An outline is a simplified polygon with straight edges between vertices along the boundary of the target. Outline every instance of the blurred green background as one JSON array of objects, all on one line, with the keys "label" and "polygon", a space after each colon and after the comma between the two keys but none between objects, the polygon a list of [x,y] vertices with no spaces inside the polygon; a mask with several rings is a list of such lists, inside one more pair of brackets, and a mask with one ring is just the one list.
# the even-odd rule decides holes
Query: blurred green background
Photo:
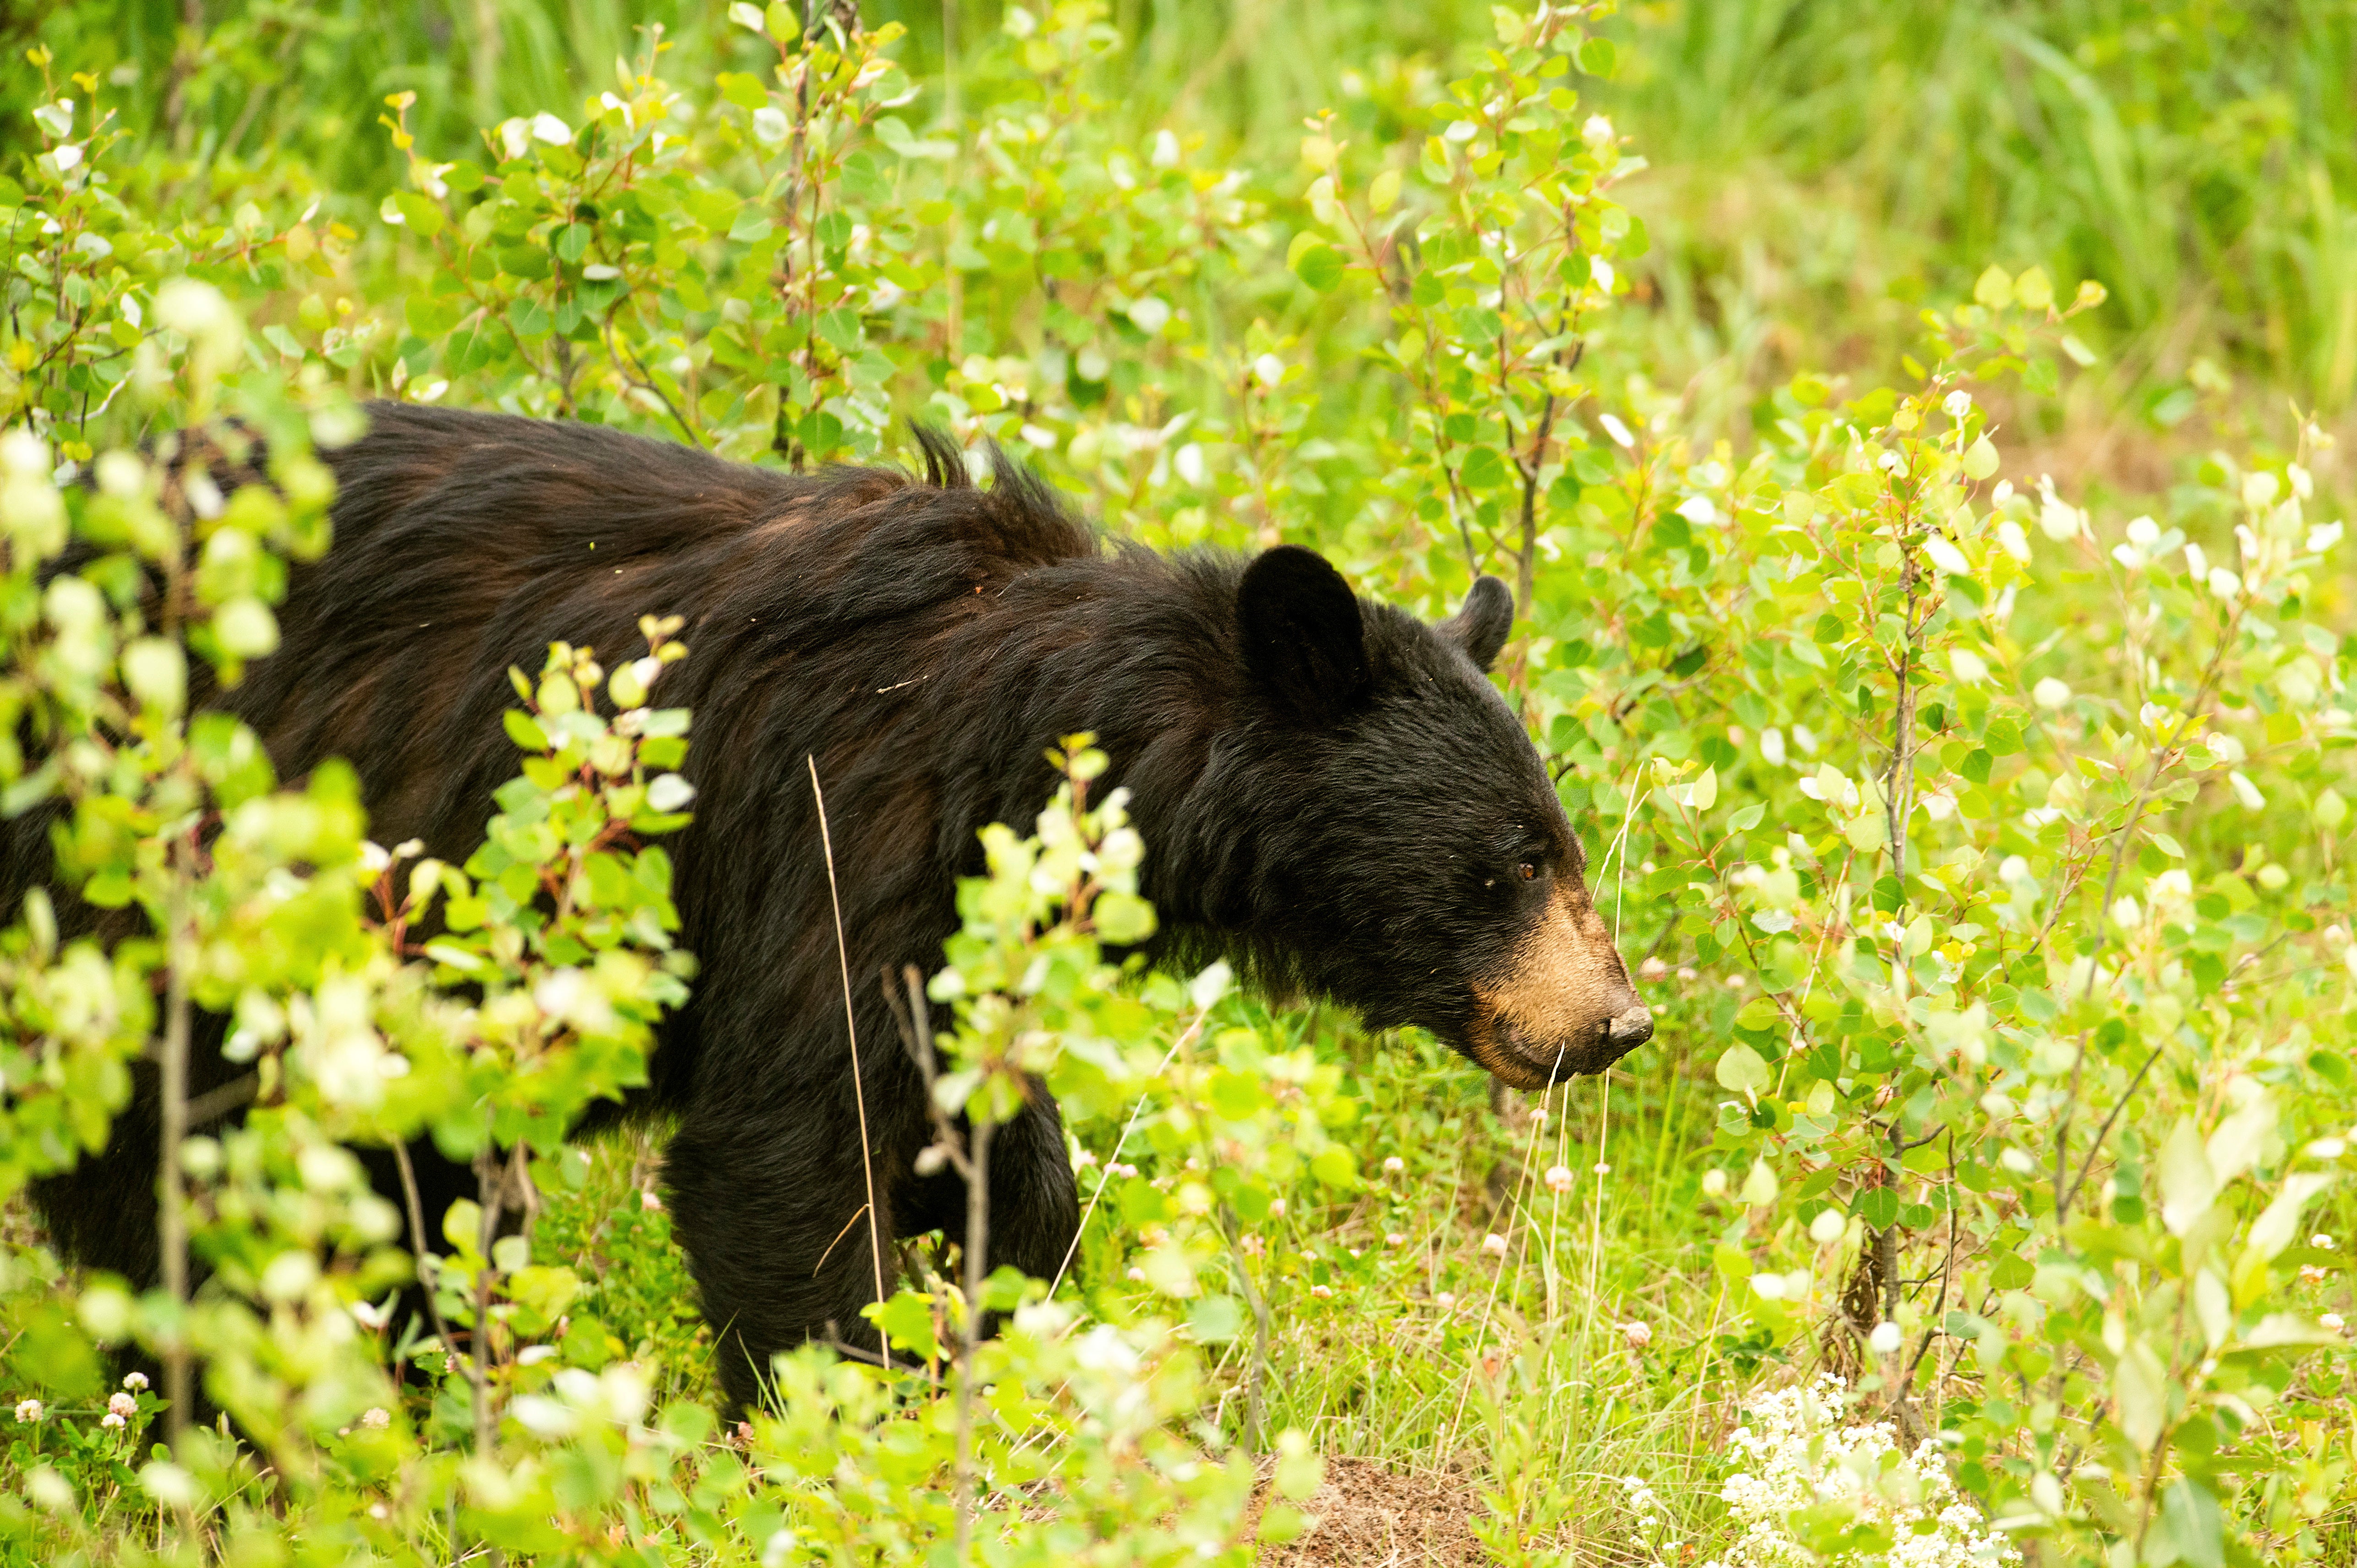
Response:
[{"label": "blurred green background", "polygon": [[[2037,418],[2056,462],[2131,491],[2164,488],[2173,456],[2219,439],[2283,428],[2286,397],[2341,424],[2357,386],[2357,5],[2349,0],[2043,0],[1966,5],[1919,0],[1669,0],[1627,7],[1609,25],[1635,48],[1597,101],[1655,167],[1624,191],[1655,238],[1640,288],[1651,308],[1652,380],[1684,392],[1704,434],[1745,435],[1750,397],[1797,368],[1889,373],[1920,299],[1959,294],[1990,261],[2104,283],[2104,369]],[[508,113],[568,110],[604,85],[645,24],[664,27],[674,75],[695,61],[758,70],[763,46],[726,22],[726,5],[652,0],[460,0],[395,5],[177,0],[4,0],[0,22],[13,61],[38,41],[69,62],[107,61],[131,127],[183,152],[190,182],[273,152],[312,172],[333,208],[357,218],[396,181],[397,158],[375,121],[385,93],[415,89],[421,142],[457,156],[479,126]],[[1114,19],[1129,40],[1122,108],[1144,128],[1172,124],[1281,167],[1303,116],[1331,105],[1351,121],[1382,113],[1383,79],[1447,68],[1488,33],[1488,6],[1464,0],[1114,0]],[[866,16],[908,26],[907,60],[921,77],[940,69],[947,25],[968,39],[1000,23],[999,5],[866,0]],[[20,67],[0,85],[4,134],[21,142],[38,79]],[[1340,62],[1378,61],[1370,79]]]}]

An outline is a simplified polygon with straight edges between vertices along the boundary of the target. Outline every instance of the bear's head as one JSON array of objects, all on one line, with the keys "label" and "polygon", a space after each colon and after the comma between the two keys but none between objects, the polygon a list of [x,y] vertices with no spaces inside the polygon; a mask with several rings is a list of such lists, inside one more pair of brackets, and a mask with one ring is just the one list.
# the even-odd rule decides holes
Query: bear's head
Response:
[{"label": "bear's head", "polygon": [[1242,573],[1235,599],[1242,688],[1232,807],[1251,825],[1222,924],[1265,979],[1347,1003],[1375,1025],[1426,1027],[1510,1085],[1527,1089],[1602,1070],[1651,1036],[1652,1025],[1584,881],[1587,858],[1523,725],[1486,676],[1512,628],[1512,596],[1495,577],[1478,579],[1458,614],[1436,627],[1357,596],[1319,554],[1290,545],[1265,552]]}]

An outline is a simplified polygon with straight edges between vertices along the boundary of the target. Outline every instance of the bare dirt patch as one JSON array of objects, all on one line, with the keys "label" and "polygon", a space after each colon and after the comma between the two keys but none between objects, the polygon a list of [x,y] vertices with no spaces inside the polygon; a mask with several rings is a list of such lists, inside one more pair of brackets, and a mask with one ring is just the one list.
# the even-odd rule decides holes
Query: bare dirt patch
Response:
[{"label": "bare dirt patch", "polygon": [[1324,1484],[1300,1508],[1314,1523],[1294,1541],[1262,1552],[1261,1568],[1479,1568],[1487,1561],[1469,1526],[1480,1506],[1478,1495],[1465,1477],[1433,1473],[1397,1474],[1369,1459],[1328,1458]]}]

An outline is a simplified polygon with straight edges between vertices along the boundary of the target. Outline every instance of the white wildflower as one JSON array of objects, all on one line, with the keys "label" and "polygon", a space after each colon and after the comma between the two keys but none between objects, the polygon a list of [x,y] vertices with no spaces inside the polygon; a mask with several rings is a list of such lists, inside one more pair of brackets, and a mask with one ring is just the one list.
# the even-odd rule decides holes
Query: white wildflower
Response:
[{"label": "white wildflower", "polygon": [[1824,1374],[1812,1386],[1789,1388],[1758,1396],[1746,1409],[1746,1424],[1730,1435],[1729,1447],[1743,1466],[1720,1492],[1744,1533],[1720,1561],[1721,1568],[1771,1568],[1811,1560],[1794,1536],[1794,1515],[1846,1514],[1856,1523],[1883,1525],[1893,1545],[1880,1560],[1894,1568],[1980,1568],[2019,1563],[2019,1552],[1956,1492],[1934,1437],[1907,1454],[1892,1423],[1842,1424],[1848,1394],[1842,1380]]}]

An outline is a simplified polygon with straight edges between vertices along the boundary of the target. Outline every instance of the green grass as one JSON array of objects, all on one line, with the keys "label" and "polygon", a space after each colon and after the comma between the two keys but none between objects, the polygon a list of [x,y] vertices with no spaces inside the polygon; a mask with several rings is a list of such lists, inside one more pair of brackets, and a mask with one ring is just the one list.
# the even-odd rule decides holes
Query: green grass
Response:
[{"label": "green grass", "polygon": [[[1630,5],[1616,24],[1625,69],[1598,101],[1656,168],[1629,194],[1652,231],[1651,353],[1663,386],[1695,385],[1706,424],[1741,435],[1749,397],[1794,368],[1887,370],[1908,336],[1914,301],[1962,291],[1990,261],[2102,281],[2113,295],[2101,321],[2115,371],[2090,403],[2125,403],[2153,439],[2206,410],[2194,365],[2204,358],[2243,378],[2272,422],[2284,394],[2337,415],[2357,390],[2357,9],[2345,1],[2052,0],[1990,7],[1923,0],[1685,0]],[[605,85],[646,24],[661,24],[678,60],[717,59],[757,70],[760,49],[713,6],[636,0],[457,0],[388,13],[358,1],[210,6],[200,45],[180,46],[177,0],[124,0],[53,9],[20,0],[0,23],[14,49],[38,38],[65,60],[110,63],[130,85],[129,122],[164,127],[187,156],[236,165],[293,151],[333,202],[366,210],[399,175],[374,116],[385,93],[418,91],[413,124],[430,145],[453,145],[504,114],[567,110]],[[1443,70],[1488,34],[1488,7],[1458,0],[1118,0],[1110,16],[1130,45],[1117,67],[1122,111],[1142,129],[1174,124],[1243,148],[1284,148],[1309,113],[1350,106],[1390,61]],[[869,0],[864,15],[910,28],[905,57],[925,75],[939,68],[947,12],[969,42],[998,24],[1001,6]],[[21,134],[32,88],[17,72],[0,90],[10,134]]]},{"label": "green grass", "polygon": [[2106,0],[1975,7],[1912,0],[1883,5],[1803,5],[1785,0],[1702,0],[1689,5],[1631,7],[1632,72],[1606,95],[1660,172],[1632,198],[1653,227],[1668,343],[1690,342],[1684,364],[1732,363],[1722,378],[1737,388],[1791,367],[1888,363],[1917,300],[1963,292],[1985,263],[2044,264],[2056,278],[2096,277],[2112,292],[2103,320],[2117,368],[2093,403],[2126,398],[2150,431],[2166,431],[2200,407],[2188,371],[2205,355],[2275,392],[2262,418],[2276,418],[2282,395],[2338,413],[2357,389],[2357,273],[2350,265],[2352,183],[2357,168],[2357,11],[2344,4],[2126,4]]},{"label": "green grass", "polygon": [[[1325,1453],[1372,1458],[1405,1471],[1456,1473],[1477,1516],[1487,1488],[1498,1520],[1527,1545],[1578,1546],[1582,1561],[1631,1561],[1620,1476],[1644,1475],[1668,1498],[1705,1495],[1684,1483],[1708,1471],[1741,1395],[1761,1370],[1764,1347],[1726,1332],[1725,1305],[1697,1213],[1721,1226],[1742,1212],[1702,1198],[1696,1148],[1706,1141],[1710,1085],[1694,1075],[1693,995],[1663,996],[1663,1038],[1608,1077],[1494,1105],[1487,1075],[1420,1034],[1368,1036],[1327,1013],[1276,1015],[1244,998],[1222,1005],[1222,1020],[1313,1048],[1346,1069],[1345,1091],[1363,1107],[1350,1140],[1370,1179],[1352,1201],[1270,1220],[1248,1232],[1273,1326],[1266,1372],[1268,1425],[1301,1427]],[[655,1187],[659,1137],[631,1133],[604,1137],[545,1171],[533,1255],[575,1267],[587,1287],[571,1310],[570,1336],[594,1332],[655,1371],[658,1398],[716,1402],[708,1334],[695,1316],[684,1258],[642,1195]],[[1111,1182],[1091,1218],[1068,1289],[1111,1321],[1169,1314],[1170,1303],[1125,1277],[1156,1229],[1125,1219],[1123,1189],[1177,1179],[1184,1165],[1133,1140],[1121,1157],[1140,1174]],[[1239,1428],[1252,1344],[1247,1335],[1215,1356],[1211,1405],[1232,1438]],[[1076,1129],[1100,1162],[1112,1154],[1118,1122]],[[1544,1176],[1555,1165],[1578,1174],[1567,1193],[1549,1192]],[[1673,1539],[1706,1531],[1708,1511],[1675,1522]],[[1080,1173],[1084,1197],[1100,1183],[1101,1163]],[[1511,1240],[1502,1262],[1482,1246],[1491,1233]],[[1639,1323],[1651,1342],[1633,1346],[1627,1325]]]},{"label": "green grass", "polygon": [[[1946,4],[1694,0],[1633,6],[1614,25],[1627,67],[1593,102],[1654,166],[1623,192],[1652,231],[1637,302],[1608,328],[1657,392],[1685,403],[1681,429],[1747,452],[1778,384],[1802,368],[1891,377],[1928,299],[1961,296],[1990,262],[2102,280],[2112,295],[2091,331],[2106,361],[2058,399],[2003,401],[2011,448],[2051,453],[2053,471],[2129,491],[2168,489],[2227,437],[2281,441],[2286,398],[2346,424],[2357,366],[2357,5]],[[1806,1335],[1776,1348],[1740,1331],[1713,1247],[1765,1251],[1772,1215],[1703,1193],[1729,998],[1706,977],[1658,984],[1659,1039],[1608,1077],[1559,1090],[1534,1127],[1519,1100],[1494,1104],[1482,1073],[1422,1036],[1369,1036],[1330,1015],[1228,1003],[1221,1021],[1304,1042],[1343,1069],[1361,1119],[1346,1135],[1369,1182],[1346,1202],[1273,1219],[1249,1234],[1273,1326],[1265,1371],[1270,1426],[1298,1425],[1326,1452],[1463,1477],[1469,1501],[1527,1547],[1573,1545],[1577,1562],[1635,1560],[1620,1477],[1642,1475],[1676,1508],[1667,1537],[1708,1540],[1718,1510],[1712,1484],[1738,1401],[1764,1377],[1809,1372],[1829,1352]],[[181,156],[156,197],[201,209],[212,177],[267,156],[317,184],[333,213],[362,225],[399,169],[373,115],[386,92],[418,91],[414,126],[440,156],[501,114],[567,109],[605,82],[641,22],[662,21],[691,81],[759,58],[712,6],[461,0],[386,15],[361,4],[212,6],[203,39],[177,41],[177,0],[0,12],[10,48],[39,38],[64,61],[122,71],[133,124],[155,128]],[[1120,0],[1111,16],[1132,45],[1114,69],[1120,113],[1137,133],[1173,124],[1283,175],[1304,115],[1335,106],[1351,135],[1392,138],[1400,82],[1464,58],[1485,36],[1487,6],[1451,0]],[[565,1330],[575,1361],[633,1358],[653,1370],[657,1402],[712,1400],[711,1341],[655,1188],[658,1140],[633,1133],[598,1140],[543,1170],[534,1254],[581,1274]],[[1091,1220],[1070,1289],[1108,1319],[1171,1312],[1127,1274],[1149,1241],[1124,1192],[1180,1176],[1183,1158],[1134,1145]],[[942,7],[871,4],[867,16],[910,25],[905,54],[921,76],[943,59]],[[1254,1349],[1247,1337],[1216,1353],[1213,1421],[1234,1436]],[[2083,618],[2068,585],[2023,604],[2024,645]],[[21,71],[0,82],[0,113],[16,137],[31,91]],[[1118,1121],[1076,1126],[1099,1162],[1111,1155]],[[964,37],[997,24],[997,8],[963,5]],[[1371,377],[1329,397],[1394,395]],[[2195,852],[2229,864],[2225,837]]]}]

